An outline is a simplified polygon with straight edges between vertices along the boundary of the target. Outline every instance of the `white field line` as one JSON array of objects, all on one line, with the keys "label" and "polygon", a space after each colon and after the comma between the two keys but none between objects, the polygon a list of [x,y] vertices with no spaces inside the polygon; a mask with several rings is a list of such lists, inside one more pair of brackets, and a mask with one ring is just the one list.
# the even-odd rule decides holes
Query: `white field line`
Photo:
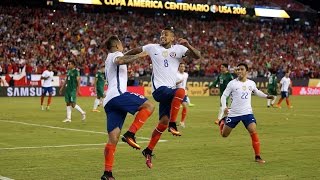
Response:
[{"label": "white field line", "polygon": [[[29,147],[16,147],[4,148],[0,148],[0,150],[12,150],[29,149],[36,149],[53,148],[58,148],[71,147],[75,147],[92,146],[101,146],[106,144],[104,143],[99,143],[97,144],[78,144],[64,145],[48,146],[39,146],[31,147],[33,146]],[[147,143],[150,141],[137,141],[137,143]],[[159,142],[167,142],[167,140],[159,140]],[[125,144],[124,142],[120,142],[117,144]],[[0,180],[2,180],[1,178]]]},{"label": "white field line", "polygon": [[[47,125],[35,124],[23,122],[16,121],[0,120],[0,122],[12,123],[17,124],[21,124],[31,126],[43,127],[47,128],[63,130],[71,131],[82,132],[98,134],[102,134],[107,135],[107,133],[106,132],[102,132],[86,130],[77,129],[67,128],[52,126]],[[143,137],[136,137],[136,138],[145,140],[149,140],[149,138]]]},{"label": "white field line", "polygon": [[0,180],[15,180],[7,177],[5,177],[0,175]]}]

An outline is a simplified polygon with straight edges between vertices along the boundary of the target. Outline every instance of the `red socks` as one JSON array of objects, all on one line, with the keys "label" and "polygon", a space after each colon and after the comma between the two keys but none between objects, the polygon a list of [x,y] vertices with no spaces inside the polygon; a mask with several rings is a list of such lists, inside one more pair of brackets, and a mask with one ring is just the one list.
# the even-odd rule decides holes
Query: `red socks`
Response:
[{"label": "red socks", "polygon": [[290,103],[289,98],[286,98],[286,102],[287,106],[290,106]]},{"label": "red socks", "polygon": [[171,104],[170,118],[170,122],[176,122],[176,121],[180,107],[181,103],[182,103],[183,99],[185,96],[185,90],[181,88],[178,88],[176,92]]},{"label": "red socks", "polygon": [[283,99],[284,98],[280,98],[277,104],[278,105],[280,105]]},{"label": "red socks", "polygon": [[220,129],[220,135],[222,135],[222,131],[224,126],[224,120],[221,120],[219,127]]},{"label": "red socks", "polygon": [[260,156],[260,144],[259,140],[258,135],[257,133],[251,133],[253,134],[249,134],[251,135],[252,143],[253,148],[256,156]]},{"label": "red socks", "polygon": [[162,132],[166,130],[168,126],[169,125],[160,124],[160,122],[154,130],[152,134],[151,140],[150,141],[148,147],[151,150],[153,150],[155,146],[159,140],[162,134]]},{"label": "red socks", "polygon": [[144,108],[140,110],[137,114],[134,121],[133,122],[129,129],[129,131],[135,134],[143,125],[145,122],[150,116],[152,114],[148,109]]},{"label": "red socks", "polygon": [[106,143],[104,152],[105,160],[105,171],[112,171],[113,164],[114,160],[114,156],[116,148],[116,145],[112,144],[107,144]]}]

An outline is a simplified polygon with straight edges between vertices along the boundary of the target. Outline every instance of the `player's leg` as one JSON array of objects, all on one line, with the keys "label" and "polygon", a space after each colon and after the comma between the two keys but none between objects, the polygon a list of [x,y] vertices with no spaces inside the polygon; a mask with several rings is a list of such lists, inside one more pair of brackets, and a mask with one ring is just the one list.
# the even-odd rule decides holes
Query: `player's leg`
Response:
[{"label": "player's leg", "polygon": [[43,104],[44,98],[47,92],[47,88],[46,87],[42,87],[41,101],[41,110],[44,110],[44,108]]},{"label": "player's leg", "polygon": [[65,120],[62,122],[71,122],[72,109],[70,97],[70,95],[66,90],[65,94],[66,110],[67,115]]},{"label": "player's leg", "polygon": [[100,101],[100,100],[97,96],[94,101],[92,112],[101,112],[96,108],[98,108]]},{"label": "player's leg", "polygon": [[82,110],[82,109],[76,102],[76,93],[75,91],[71,93],[71,97],[72,107],[79,111],[81,113],[82,117],[81,121],[82,120],[83,122],[86,118],[86,112]]},{"label": "player's leg", "polygon": [[176,125],[176,121],[180,107],[185,96],[185,90],[181,88],[179,88],[174,91],[171,92],[174,93],[173,98],[171,102],[170,116],[169,129],[168,129],[172,134],[177,136],[181,136],[180,132],[177,129]]},{"label": "player's leg", "polygon": [[122,110],[126,112],[133,114],[137,113],[136,114],[135,118],[128,131],[123,135],[122,140],[123,141],[127,143],[132,147],[140,150],[140,146],[136,143],[135,139],[135,135],[137,131],[141,128],[154,111],[154,106],[148,99],[143,96],[138,94],[126,92],[118,97],[117,98],[117,103],[121,109]]},{"label": "player's leg", "polygon": [[92,111],[95,112],[101,112],[97,109],[100,104],[101,100],[103,96],[103,88],[102,90],[98,88],[97,91],[97,98],[95,99]]},{"label": "player's leg", "polygon": [[288,108],[292,108],[289,98],[289,92],[286,92],[286,98],[285,96],[286,100],[286,103]]},{"label": "player's leg", "polygon": [[220,133],[222,137],[228,137],[231,133],[233,129],[234,128],[235,128],[240,121],[240,118],[238,117],[226,117],[222,118],[219,122],[220,129]]},{"label": "player's leg", "polygon": [[[153,154],[152,153],[161,136],[163,132],[167,129],[169,121],[169,117],[166,115],[162,115],[164,116],[161,116],[159,122],[157,126],[154,130],[152,134],[151,139],[147,147],[142,152],[146,159],[146,163],[147,167],[152,168],[152,158]],[[159,109],[161,115],[161,105]]]},{"label": "player's leg", "polygon": [[47,102],[46,110],[49,110],[50,108],[51,103],[52,99],[53,89],[52,87],[48,87],[48,92],[49,94]]},{"label": "player's leg", "polygon": [[[271,99],[267,99],[267,107],[269,108],[271,105]],[[271,90],[268,89],[267,93],[270,95],[272,95]]]},{"label": "player's leg", "polygon": [[256,130],[256,121],[253,115],[251,114],[249,115],[244,116],[243,121],[243,123],[250,134],[252,142],[252,146],[254,150],[255,154],[255,161],[259,163],[265,163],[265,161],[261,159],[260,152],[260,142],[258,136],[258,134]]},{"label": "player's leg", "polygon": [[183,101],[182,104],[182,110],[181,117],[180,126],[184,128],[185,128],[185,122],[187,114],[187,109],[188,103],[187,105],[187,100],[185,100],[187,96],[186,96]]},{"label": "player's leg", "polygon": [[[274,98],[271,103],[271,106],[274,107],[274,103],[276,102],[277,96],[275,93],[273,96]],[[268,98],[268,100],[269,100],[269,99]]]},{"label": "player's leg", "polygon": [[186,98],[188,106],[192,107],[196,105],[194,104],[192,104],[190,99],[188,95],[186,95]]},{"label": "player's leg", "polygon": [[108,141],[106,145],[105,146],[104,153],[105,161],[104,159],[105,165],[104,172],[101,178],[102,180],[106,180],[114,178],[112,174],[113,165],[114,161],[114,157],[116,149],[116,146],[119,140],[120,133],[127,113],[121,111],[117,111],[116,108],[112,107],[112,103],[108,104],[104,107],[107,117],[107,121]]},{"label": "player's leg", "polygon": [[114,178],[112,172],[114,161],[114,157],[116,149],[116,147],[120,134],[120,130],[119,128],[115,128],[115,129],[108,133],[108,141],[106,145],[105,144],[104,153],[104,172],[101,178],[103,180],[108,180],[112,178]]},{"label": "player's leg", "polygon": [[159,104],[159,114],[160,120],[163,116],[167,116],[170,119],[168,131],[172,133],[173,135],[177,136],[181,136],[181,133],[177,130],[176,121],[175,123],[180,107],[180,106],[184,97],[184,89],[173,89],[163,86],[154,91],[152,95],[157,102],[161,102]]},{"label": "player's leg", "polygon": [[280,105],[283,100],[286,96],[286,93],[283,91],[281,91],[281,97],[278,102],[277,105],[278,108],[282,108],[281,107]]}]

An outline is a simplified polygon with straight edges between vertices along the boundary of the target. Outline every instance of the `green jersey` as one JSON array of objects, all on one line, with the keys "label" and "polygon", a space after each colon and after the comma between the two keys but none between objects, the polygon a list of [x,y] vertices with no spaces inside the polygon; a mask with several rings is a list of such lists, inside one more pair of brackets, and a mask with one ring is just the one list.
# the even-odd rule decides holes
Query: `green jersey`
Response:
[{"label": "green jersey", "polygon": [[97,89],[101,89],[102,88],[103,90],[105,83],[105,78],[103,73],[99,71],[98,71],[95,76],[96,80],[96,87]]},{"label": "green jersey", "polygon": [[78,87],[78,83],[77,79],[80,75],[79,71],[76,69],[70,69],[72,70],[68,70],[67,75],[67,84],[66,91],[69,92],[76,91],[77,87]]},{"label": "green jersey", "polygon": [[276,75],[273,75],[269,77],[267,89],[268,89],[268,93],[271,95],[276,95],[277,93],[277,79]]},{"label": "green jersey", "polygon": [[209,86],[209,88],[218,87],[220,88],[220,96],[221,96],[226,88],[228,83],[232,80],[234,79],[231,73],[227,72],[228,73],[220,73],[216,79],[216,80],[212,82]]}]

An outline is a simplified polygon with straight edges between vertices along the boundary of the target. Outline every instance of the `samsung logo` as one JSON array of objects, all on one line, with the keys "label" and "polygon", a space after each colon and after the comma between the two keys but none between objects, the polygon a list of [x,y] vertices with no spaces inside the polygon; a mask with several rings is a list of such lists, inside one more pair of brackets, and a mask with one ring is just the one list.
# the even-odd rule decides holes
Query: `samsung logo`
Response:
[{"label": "samsung logo", "polygon": [[[29,97],[41,96],[42,94],[42,88],[40,87],[8,87],[7,90],[7,96],[10,97]],[[52,96],[55,96],[56,94],[56,89],[57,88],[53,87],[53,92]]]}]

